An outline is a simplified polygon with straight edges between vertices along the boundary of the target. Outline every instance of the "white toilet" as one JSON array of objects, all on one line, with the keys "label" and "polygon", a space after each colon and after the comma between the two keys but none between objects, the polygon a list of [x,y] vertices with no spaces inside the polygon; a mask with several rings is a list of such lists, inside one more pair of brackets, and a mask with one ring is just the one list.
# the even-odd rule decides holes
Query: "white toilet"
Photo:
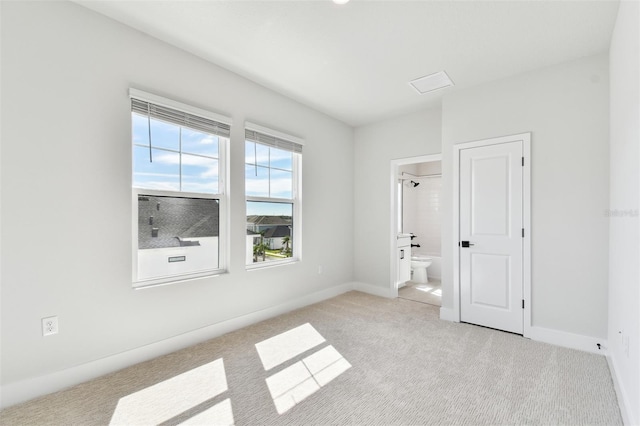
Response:
[{"label": "white toilet", "polygon": [[425,255],[419,254],[412,254],[410,264],[412,271],[412,281],[420,283],[428,283],[427,269],[432,263],[432,258]]}]

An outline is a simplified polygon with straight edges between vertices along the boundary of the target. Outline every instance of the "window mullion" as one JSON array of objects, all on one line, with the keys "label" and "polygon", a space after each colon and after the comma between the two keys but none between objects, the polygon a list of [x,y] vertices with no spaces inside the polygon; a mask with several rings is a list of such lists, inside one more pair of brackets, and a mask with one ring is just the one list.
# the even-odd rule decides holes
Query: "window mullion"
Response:
[{"label": "window mullion", "polygon": [[270,199],[271,197],[271,153],[271,149],[269,146],[268,151],[268,193]]},{"label": "window mullion", "polygon": [[151,126],[151,120],[150,107],[151,106],[147,105],[147,119],[148,131],[149,151],[149,160],[151,164],[153,162],[152,155],[152,147]]},{"label": "window mullion", "polygon": [[293,204],[295,200],[294,199],[280,198],[269,197],[251,196],[246,196],[246,201],[265,202],[272,203]]},{"label": "window mullion", "polygon": [[183,189],[182,180],[182,126],[180,126],[179,129],[179,183],[180,191],[184,190]]},{"label": "window mullion", "polygon": [[[153,147],[154,150],[169,152],[175,153],[179,153],[181,151],[163,147]],[[132,145],[134,146],[144,148],[149,148],[147,145],[135,144]],[[213,157],[208,157],[206,158],[211,158],[216,159]]]},{"label": "window mullion", "polygon": [[297,162],[298,158],[297,155],[293,155],[292,158],[292,172],[291,170],[292,176],[292,197],[295,201],[296,200],[298,195],[298,187],[297,178],[298,174],[297,167]]}]

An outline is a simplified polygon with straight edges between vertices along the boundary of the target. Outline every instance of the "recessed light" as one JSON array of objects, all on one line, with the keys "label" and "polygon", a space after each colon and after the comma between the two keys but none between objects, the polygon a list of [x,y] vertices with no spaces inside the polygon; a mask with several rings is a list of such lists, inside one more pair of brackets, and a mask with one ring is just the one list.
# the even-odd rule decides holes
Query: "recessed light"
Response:
[{"label": "recessed light", "polygon": [[409,83],[418,93],[422,94],[426,93],[454,85],[453,81],[450,78],[445,71],[441,71],[432,74],[415,79],[409,82]]},{"label": "recessed light", "polygon": [[334,3],[339,5],[343,5],[347,3],[350,0],[333,0]]}]

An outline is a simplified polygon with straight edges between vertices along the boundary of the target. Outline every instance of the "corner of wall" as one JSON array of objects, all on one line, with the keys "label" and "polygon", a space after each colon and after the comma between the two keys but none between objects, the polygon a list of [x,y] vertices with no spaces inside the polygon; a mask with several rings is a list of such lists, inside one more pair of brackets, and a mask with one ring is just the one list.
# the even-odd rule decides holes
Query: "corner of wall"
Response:
[{"label": "corner of wall", "polygon": [[440,308],[440,319],[446,321],[456,322],[460,322],[458,318],[457,318],[453,309],[449,308],[445,308],[444,306]]},{"label": "corner of wall", "polygon": [[571,349],[579,350],[601,355],[606,355],[606,350],[608,343],[606,339],[576,334],[562,331],[535,326],[529,328],[528,335],[526,337],[539,342],[547,343]]},{"label": "corner of wall", "polygon": [[633,418],[633,414],[629,408],[631,405],[628,394],[626,393],[621,385],[622,384],[619,369],[616,368],[616,364],[611,354],[607,354],[606,357],[612,378],[621,414],[625,425],[638,425],[640,423],[637,419]]},{"label": "corner of wall", "polygon": [[390,288],[385,288],[362,282],[353,282],[352,284],[354,290],[359,291],[373,295],[381,297],[390,298],[394,298],[395,296]]}]

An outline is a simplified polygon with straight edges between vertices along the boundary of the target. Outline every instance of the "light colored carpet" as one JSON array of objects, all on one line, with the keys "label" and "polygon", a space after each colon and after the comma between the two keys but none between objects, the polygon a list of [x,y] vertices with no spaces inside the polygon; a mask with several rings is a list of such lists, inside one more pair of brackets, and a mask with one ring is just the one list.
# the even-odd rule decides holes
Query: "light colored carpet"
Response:
[{"label": "light colored carpet", "polygon": [[527,424],[614,425],[622,423],[608,366],[604,357],[536,342],[511,334],[465,324],[439,321],[437,307],[400,299],[386,299],[351,291],[340,296],[260,323],[178,352],[136,365],[63,391],[3,410],[0,414],[1,425],[107,425],[112,420],[132,424],[215,424],[258,425],[396,425],[457,424],[464,425]]},{"label": "light colored carpet", "polygon": [[406,283],[406,285],[398,290],[398,297],[405,299],[437,306],[441,306],[441,281],[430,278],[428,283],[417,283],[410,281]]}]

